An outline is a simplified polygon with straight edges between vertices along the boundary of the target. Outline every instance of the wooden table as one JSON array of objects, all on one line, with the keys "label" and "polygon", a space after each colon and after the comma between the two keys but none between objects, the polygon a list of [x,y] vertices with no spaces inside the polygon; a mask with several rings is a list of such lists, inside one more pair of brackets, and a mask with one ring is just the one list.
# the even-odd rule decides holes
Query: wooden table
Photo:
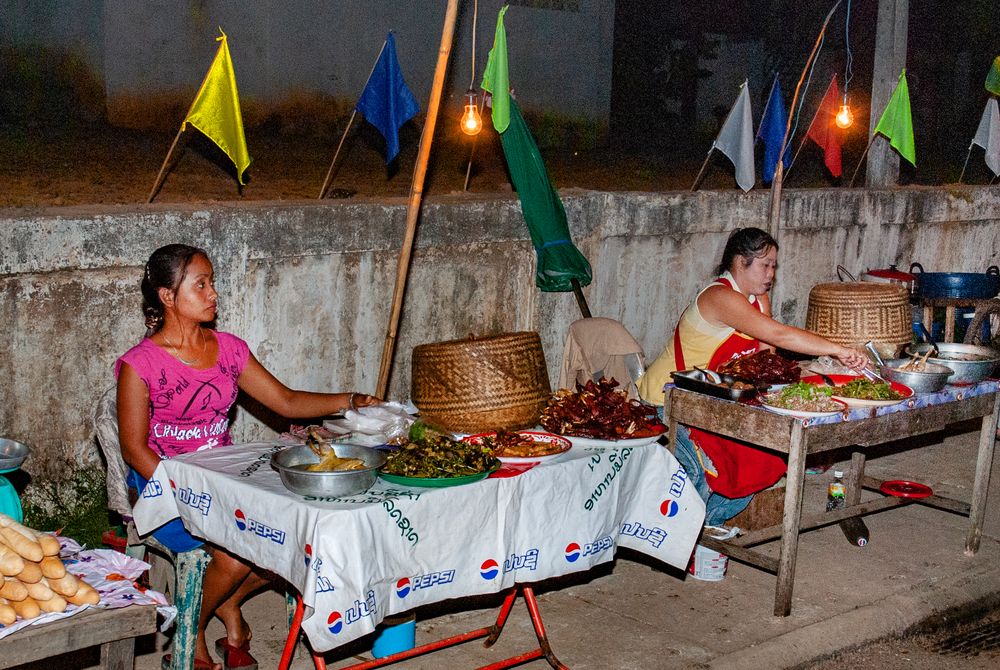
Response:
[{"label": "wooden table", "polygon": [[934,317],[934,308],[939,307],[945,307],[944,337],[943,342],[948,343],[955,342],[956,308],[971,308],[977,313],[992,299],[948,298],[920,298],[919,303],[923,309],[923,323],[928,332],[932,332],[932,328]]},{"label": "wooden table", "polygon": [[[1000,395],[991,381],[990,391],[960,400],[899,411],[856,419],[855,414],[876,414],[873,410],[853,411],[851,420],[808,425],[801,419],[772,413],[762,408],[719,399],[673,387],[669,389],[668,435],[674,436],[679,423],[751,442],[759,448],[788,454],[788,463],[782,524],[750,532],[725,542],[702,537],[701,544],[777,575],[774,614],[781,617],[790,614],[799,533],[847,519],[911,503],[923,504],[968,516],[971,522],[965,548],[966,555],[975,554],[980,544],[990,471],[993,462]],[[865,454],[863,448],[940,430],[953,423],[976,418],[982,419],[971,504],[935,495],[921,499],[887,497],[860,503],[862,487],[878,491],[882,481],[864,475]],[[839,510],[802,516],[802,501],[806,456],[846,446],[861,447],[853,452],[851,468],[845,481],[847,508]],[[775,559],[749,547],[781,538],[780,558]]]},{"label": "wooden table", "polygon": [[126,607],[109,609],[89,609],[78,614],[47,623],[26,627],[0,639],[0,670],[100,645],[101,649],[100,668],[110,670],[132,670],[134,665],[134,645],[136,637],[156,632],[156,607],[152,605],[131,605]]}]

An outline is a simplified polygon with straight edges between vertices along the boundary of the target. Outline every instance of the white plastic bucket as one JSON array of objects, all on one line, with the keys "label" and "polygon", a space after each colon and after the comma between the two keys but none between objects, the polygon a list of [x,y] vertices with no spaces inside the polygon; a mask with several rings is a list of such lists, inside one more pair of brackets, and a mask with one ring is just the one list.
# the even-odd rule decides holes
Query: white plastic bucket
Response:
[{"label": "white plastic bucket", "polygon": [[721,581],[725,576],[728,565],[728,556],[707,548],[699,544],[695,549],[688,571],[695,579],[706,581]]}]

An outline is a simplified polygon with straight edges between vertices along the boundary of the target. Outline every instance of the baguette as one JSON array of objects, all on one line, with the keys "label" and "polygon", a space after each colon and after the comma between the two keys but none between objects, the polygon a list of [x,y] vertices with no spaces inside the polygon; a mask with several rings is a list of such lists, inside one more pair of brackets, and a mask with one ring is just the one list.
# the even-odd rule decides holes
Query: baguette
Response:
[{"label": "baguette", "polygon": [[100,601],[100,595],[95,589],[85,582],[81,580],[79,589],[75,595],[65,598],[68,602],[78,606],[87,605],[97,605]]},{"label": "baguette", "polygon": [[0,575],[11,576],[19,574],[24,568],[24,559],[0,539]]},{"label": "baguette", "polygon": [[11,601],[20,601],[29,596],[27,587],[23,583],[16,579],[10,578],[0,578],[0,596]]},{"label": "baguette", "polygon": [[16,620],[16,611],[8,603],[4,598],[0,597],[0,625],[7,626],[13,624]]},{"label": "baguette", "polygon": [[15,577],[26,584],[35,583],[39,582],[43,576],[38,563],[28,561],[24,561],[22,571],[16,574]]},{"label": "baguette", "polygon": [[21,601],[10,601],[9,604],[15,611],[17,615],[23,619],[32,619],[36,617],[41,613],[41,609],[36,601],[29,596]]},{"label": "baguette", "polygon": [[27,595],[40,603],[50,599],[55,595],[48,585],[39,581],[40,582],[26,584]]},{"label": "baguette", "polygon": [[54,593],[50,599],[37,601],[40,609],[44,612],[53,612],[60,613],[65,611],[67,607],[67,601],[62,597]]},{"label": "baguette", "polygon": [[61,560],[55,556],[47,555],[39,563],[43,576],[47,578],[53,578],[58,579],[64,577],[67,573],[65,566]]},{"label": "baguette", "polygon": [[43,578],[42,582],[47,584],[52,591],[64,597],[70,597],[76,595],[80,587],[80,581],[73,575],[67,572],[62,578]]},{"label": "baguette", "polygon": [[2,537],[5,543],[22,557],[30,561],[39,562],[44,556],[42,549],[36,540],[28,538],[10,525],[4,527],[0,527],[0,537]]},{"label": "baguette", "polygon": [[57,537],[48,533],[37,533],[37,541],[41,547],[43,552],[46,557],[58,557],[61,551],[61,546]]}]

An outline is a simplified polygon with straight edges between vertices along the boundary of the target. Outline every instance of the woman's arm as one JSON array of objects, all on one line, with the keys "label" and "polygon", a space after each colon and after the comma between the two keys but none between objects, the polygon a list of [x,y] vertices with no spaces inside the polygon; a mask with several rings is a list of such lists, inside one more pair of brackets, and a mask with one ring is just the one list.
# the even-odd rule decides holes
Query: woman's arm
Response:
[{"label": "woman's arm", "polygon": [[835,357],[850,368],[863,368],[867,362],[867,357],[858,350],[834,343],[812,332],[781,323],[757,310],[741,293],[722,286],[714,286],[703,292],[698,299],[698,306],[703,317],[711,323],[726,325],[767,344],[795,352],[813,356],[827,355]]},{"label": "woman's arm", "polygon": [[340,412],[352,408],[352,399],[354,408],[376,404],[380,401],[373,396],[357,393],[336,393],[332,394],[301,391],[290,389],[279,381],[250,354],[248,361],[238,379],[239,388],[272,410],[287,418],[307,418],[318,417]]},{"label": "woman's arm", "polygon": [[150,479],[160,460],[159,456],[148,447],[149,419],[149,395],[147,387],[129,364],[122,364],[119,374],[117,386],[117,412],[120,448],[124,461],[146,479]]}]

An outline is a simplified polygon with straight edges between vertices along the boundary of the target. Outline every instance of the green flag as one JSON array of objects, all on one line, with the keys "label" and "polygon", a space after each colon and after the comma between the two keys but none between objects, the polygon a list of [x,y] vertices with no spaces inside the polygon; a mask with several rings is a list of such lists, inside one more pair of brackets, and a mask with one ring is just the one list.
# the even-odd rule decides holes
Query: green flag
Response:
[{"label": "green flag", "polygon": [[880,133],[890,141],[890,145],[904,158],[915,166],[915,153],[911,111],[908,89],[904,69],[901,74],[896,88],[874,131],[874,135]]},{"label": "green flag", "polygon": [[986,90],[992,94],[1000,96],[1000,56],[997,56],[992,63],[986,78],[985,85]]},{"label": "green flag", "polygon": [[500,9],[497,20],[494,44],[489,53],[487,64],[483,76],[481,88],[492,94],[492,119],[493,125],[497,132],[502,134],[506,131],[510,122],[510,103],[508,65],[506,35],[504,24],[504,16],[509,6],[505,5]]},{"label": "green flag", "polygon": [[590,284],[592,277],[590,264],[571,240],[564,206],[551,183],[540,153],[515,101],[510,100],[509,129],[500,136],[512,183],[521,202],[522,210],[537,257],[535,284],[538,288],[547,292],[572,291],[572,279],[577,279],[582,287]]}]

